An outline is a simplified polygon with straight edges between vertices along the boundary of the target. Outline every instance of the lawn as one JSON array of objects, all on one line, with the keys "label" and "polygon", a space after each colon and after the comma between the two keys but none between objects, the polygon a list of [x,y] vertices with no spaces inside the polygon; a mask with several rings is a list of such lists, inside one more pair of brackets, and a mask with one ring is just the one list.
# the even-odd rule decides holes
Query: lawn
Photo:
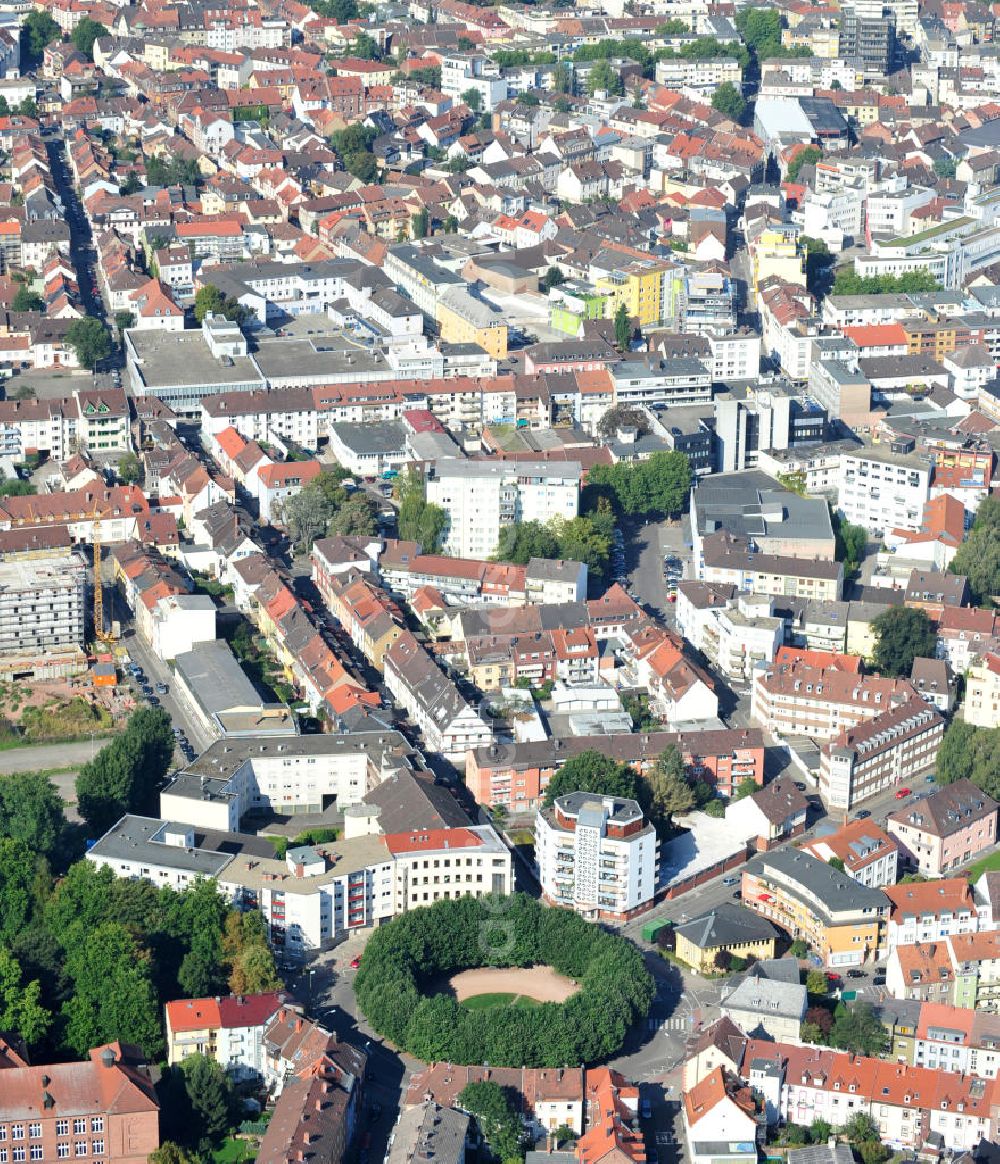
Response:
[{"label": "lawn", "polygon": [[526,995],[519,995],[512,993],[483,993],[485,994],[474,995],[462,1001],[460,1005],[471,1010],[485,1010],[500,1006],[512,1006],[529,1009],[539,1007],[541,1003]]},{"label": "lawn", "polygon": [[985,857],[969,866],[966,871],[970,882],[974,882],[982,873],[1000,869],[1000,849]]},{"label": "lawn", "polygon": [[219,1148],[213,1151],[212,1156],[213,1164],[240,1164],[244,1161],[253,1159],[256,1155],[253,1142],[230,1135]]}]

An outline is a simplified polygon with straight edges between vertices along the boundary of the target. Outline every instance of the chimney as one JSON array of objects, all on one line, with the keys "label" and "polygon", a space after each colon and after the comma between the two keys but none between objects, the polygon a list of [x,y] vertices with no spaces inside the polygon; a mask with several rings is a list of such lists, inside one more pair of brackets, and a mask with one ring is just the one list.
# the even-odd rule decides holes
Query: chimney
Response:
[{"label": "chimney", "polygon": [[296,1033],[301,1032],[303,1025],[301,1018],[297,1018],[295,1024],[295,1029]]},{"label": "chimney", "polygon": [[100,1056],[102,1064],[105,1068],[110,1068],[114,1066],[116,1057],[114,1052],[110,1047],[106,1047],[101,1052]]}]

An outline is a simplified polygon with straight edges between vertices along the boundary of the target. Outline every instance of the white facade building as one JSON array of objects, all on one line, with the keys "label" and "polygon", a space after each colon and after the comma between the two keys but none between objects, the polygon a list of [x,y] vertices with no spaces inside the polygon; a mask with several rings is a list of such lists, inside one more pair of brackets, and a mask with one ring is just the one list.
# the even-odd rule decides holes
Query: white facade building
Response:
[{"label": "white facade building", "polygon": [[655,891],[658,844],[654,828],[646,822],[637,801],[582,793],[572,793],[558,798],[551,809],[539,809],[536,818],[536,858],[543,895],[550,903],[574,909],[589,918],[627,918],[651,905]]},{"label": "white facade building", "polygon": [[544,524],[555,518],[571,519],[578,516],[581,468],[576,462],[543,462],[529,461],[493,463],[455,460],[438,462],[432,475],[426,481],[426,500],[440,506],[448,517],[443,551],[454,557],[484,559],[496,552],[502,528],[518,522],[538,521]]},{"label": "white facade building", "polygon": [[855,452],[841,454],[837,509],[848,522],[865,527],[871,534],[881,535],[895,528],[919,530],[925,505],[930,495],[931,463],[927,458],[905,454],[896,455],[871,448]]}]

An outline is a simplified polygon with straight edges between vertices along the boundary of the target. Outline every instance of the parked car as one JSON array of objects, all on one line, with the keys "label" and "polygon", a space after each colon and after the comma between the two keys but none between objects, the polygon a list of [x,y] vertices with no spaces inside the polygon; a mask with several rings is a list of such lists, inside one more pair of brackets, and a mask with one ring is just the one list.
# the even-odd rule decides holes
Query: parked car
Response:
[{"label": "parked car", "polygon": [[856,819],[860,820],[867,819],[871,818],[871,812],[868,810],[862,810],[856,813]]},{"label": "parked car", "polygon": [[168,693],[168,685],[162,682],[158,682],[155,686],[156,693],[160,695],[164,695]]},{"label": "parked car", "polygon": [[849,978],[856,979],[864,978],[866,976],[864,971],[856,968],[852,968],[847,971],[847,975]]},{"label": "parked car", "polygon": [[353,969],[359,969],[361,962],[361,956],[359,955],[351,959],[350,966]]},{"label": "parked car", "polygon": [[884,986],[886,983],[886,975],[883,973],[876,973],[873,978],[873,986]]},{"label": "parked car", "polygon": [[900,789],[895,793],[895,798],[898,800],[902,800],[911,795],[912,790],[908,787]]}]

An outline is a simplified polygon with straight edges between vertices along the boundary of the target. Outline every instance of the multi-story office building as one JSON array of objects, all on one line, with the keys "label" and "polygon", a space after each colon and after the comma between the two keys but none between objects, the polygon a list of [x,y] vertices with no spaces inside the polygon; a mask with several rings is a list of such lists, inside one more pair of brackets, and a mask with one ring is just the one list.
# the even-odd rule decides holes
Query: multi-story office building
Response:
[{"label": "multi-story office building", "polygon": [[880,13],[866,14],[851,3],[841,9],[840,42],[840,51],[843,56],[859,58],[864,74],[873,77],[883,77],[891,72],[896,55],[896,23],[892,8],[884,4]]},{"label": "multi-story office building", "polygon": [[70,552],[35,558],[14,558],[0,562],[0,675],[29,674],[37,678],[55,677],[81,670],[86,664],[81,650],[85,637],[86,564],[78,554]]},{"label": "multi-story office building", "polygon": [[895,707],[888,708],[875,718],[845,729],[822,746],[820,764],[820,794],[828,810],[847,812],[856,805],[892,786],[900,786],[932,770],[944,732],[944,720],[938,709],[916,695]]},{"label": "multi-story office building", "polygon": [[581,468],[577,462],[522,461],[518,462],[480,462],[455,460],[438,462],[426,483],[427,501],[439,505],[445,512],[448,520],[443,550],[453,557],[483,559],[495,554],[503,528],[518,522],[538,521],[544,524],[556,517],[571,519],[578,515]]},{"label": "multi-story office building", "polygon": [[655,830],[645,819],[637,801],[578,792],[559,797],[551,808],[539,810],[536,816],[536,857],[543,894],[550,903],[575,909],[585,917],[625,919],[651,906],[655,890],[658,846]]}]

